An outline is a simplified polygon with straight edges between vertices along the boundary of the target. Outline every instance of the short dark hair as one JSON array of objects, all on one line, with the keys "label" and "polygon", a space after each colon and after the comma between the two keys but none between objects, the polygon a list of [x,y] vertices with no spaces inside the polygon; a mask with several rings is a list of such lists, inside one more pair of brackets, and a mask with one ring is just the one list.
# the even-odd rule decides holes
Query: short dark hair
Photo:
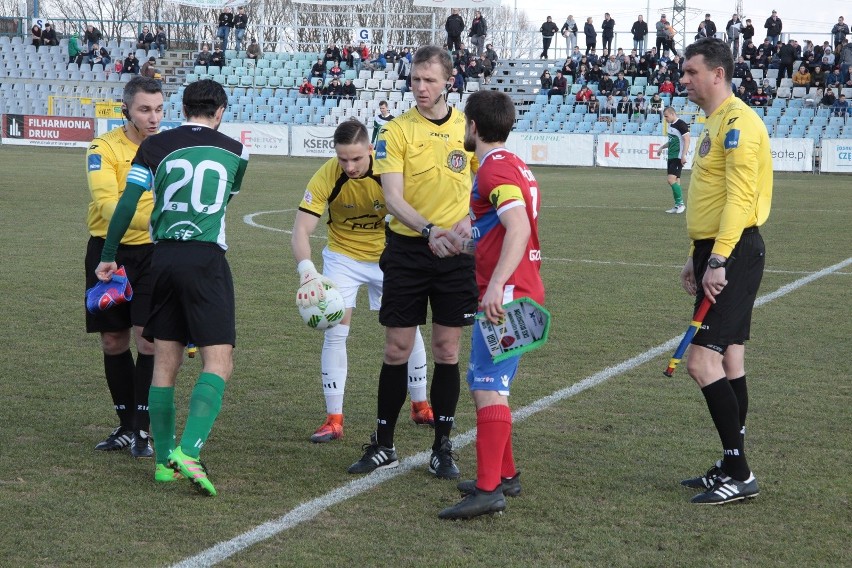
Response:
[{"label": "short dark hair", "polygon": [[464,112],[468,122],[475,122],[478,134],[482,141],[488,143],[505,142],[514,125],[515,119],[515,105],[507,94],[497,91],[481,90],[473,93],[467,99]]},{"label": "short dark hair", "polygon": [[714,38],[703,38],[687,46],[684,52],[684,58],[687,60],[698,55],[702,55],[708,68],[712,69],[718,67],[722,67],[725,74],[725,79],[730,80],[733,76],[733,67],[734,65],[732,53],[726,42],[720,39]]},{"label": "short dark hair", "polygon": [[152,78],[140,76],[135,76],[124,85],[122,100],[126,109],[130,108],[136,95],[141,92],[152,94],[163,93],[162,86],[160,82]]},{"label": "short dark hair", "polygon": [[183,94],[183,105],[186,118],[198,117],[213,118],[218,109],[226,107],[228,100],[227,95],[221,84],[209,79],[204,79],[189,84],[186,88]]},{"label": "short dark hair", "polygon": [[333,142],[335,146],[340,145],[349,145],[363,143],[370,145],[370,138],[365,125],[361,121],[353,117],[340,123],[336,128],[333,137]]},{"label": "short dark hair", "polygon": [[452,74],[453,62],[446,49],[433,45],[428,45],[418,48],[414,55],[411,63],[412,67],[431,62],[439,63],[443,68],[445,72],[445,78],[449,78]]}]

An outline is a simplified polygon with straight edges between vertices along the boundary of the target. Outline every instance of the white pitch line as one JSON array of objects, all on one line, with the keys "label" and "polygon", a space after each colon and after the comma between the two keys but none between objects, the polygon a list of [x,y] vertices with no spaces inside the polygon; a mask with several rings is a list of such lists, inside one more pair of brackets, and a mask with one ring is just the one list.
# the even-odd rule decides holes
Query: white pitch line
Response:
[{"label": "white pitch line", "polygon": [[[551,262],[577,263],[586,264],[611,265],[650,268],[664,268],[681,270],[684,264],[668,264],[643,263],[620,261],[585,259],[559,258],[547,257],[543,256],[542,259]],[[797,271],[770,269],[765,269],[763,273],[798,275],[811,275],[816,273],[813,271]],[[846,275],[851,273],[843,272],[838,272],[838,274]]]},{"label": "white pitch line", "polygon": [[[287,209],[283,210],[278,210],[262,211],[248,214],[243,217],[243,222],[253,227],[278,232],[282,232],[286,234],[292,234],[292,230],[284,229],[263,225],[253,220],[256,216],[268,214],[285,213],[297,211],[297,209]],[[314,238],[324,240],[327,238],[321,235],[310,235],[310,238]]]},{"label": "white pitch line", "polygon": [[[198,568],[214,565],[256,544],[312,519],[327,509],[414,469],[426,465],[430,456],[430,451],[424,451],[402,460],[398,468],[376,472],[354,480],[317,498],[302,504],[278,518],[267,522],[226,541],[220,543],[174,565],[177,568]],[[513,422],[517,423],[564,400],[639,366],[675,348],[682,338],[678,336],[641,354],[592,375],[573,385],[557,391],[513,412]],[[779,298],[818,279],[838,271],[852,264],[852,256],[841,262],[799,279],[757,299],[755,306],[761,306]],[[453,438],[453,447],[459,449],[471,443],[475,438],[475,427]]]}]

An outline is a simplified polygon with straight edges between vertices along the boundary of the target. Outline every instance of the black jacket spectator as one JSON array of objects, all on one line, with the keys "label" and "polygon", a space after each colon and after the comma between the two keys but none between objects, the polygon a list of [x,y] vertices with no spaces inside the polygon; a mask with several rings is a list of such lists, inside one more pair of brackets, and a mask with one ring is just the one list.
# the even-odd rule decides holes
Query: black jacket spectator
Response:
[{"label": "black jacket spectator", "polygon": [[54,46],[59,44],[56,33],[51,23],[46,23],[41,35],[43,45]]},{"label": "black jacket spectator", "polygon": [[767,31],[767,36],[777,36],[781,34],[782,29],[783,25],[781,19],[777,17],[778,16],[774,14],[765,21],[764,27]]},{"label": "black jacket spectator", "polygon": [[647,22],[637,20],[632,26],[630,31],[633,36],[634,41],[642,41],[648,33],[648,27]]},{"label": "black jacket spectator", "polygon": [[139,62],[135,54],[131,52],[125,60],[124,59],[122,72],[132,74],[139,74],[140,70]]},{"label": "black jacket spectator", "polygon": [[137,41],[137,49],[143,49],[147,51],[150,49],[151,45],[155,40],[154,35],[150,32],[148,27],[144,27],[142,32],[139,35]]}]

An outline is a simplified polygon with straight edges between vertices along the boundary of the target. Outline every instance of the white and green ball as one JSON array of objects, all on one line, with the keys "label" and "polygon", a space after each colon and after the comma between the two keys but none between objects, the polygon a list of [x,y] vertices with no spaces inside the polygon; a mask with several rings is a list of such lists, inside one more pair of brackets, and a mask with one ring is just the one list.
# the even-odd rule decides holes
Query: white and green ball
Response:
[{"label": "white and green ball", "polygon": [[325,330],[338,324],[343,318],[345,314],[345,306],[343,297],[337,289],[333,288],[327,288],[325,292],[325,298],[316,305],[305,307],[299,307],[299,311],[303,320],[309,327],[320,330]]}]

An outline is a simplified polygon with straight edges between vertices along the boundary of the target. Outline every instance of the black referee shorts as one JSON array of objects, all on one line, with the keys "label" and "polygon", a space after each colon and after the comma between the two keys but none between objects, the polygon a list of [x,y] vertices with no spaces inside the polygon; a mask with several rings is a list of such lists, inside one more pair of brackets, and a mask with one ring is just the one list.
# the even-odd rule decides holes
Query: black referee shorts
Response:
[{"label": "black referee shorts", "polygon": [[446,258],[439,258],[430,250],[426,239],[400,235],[388,230],[387,235],[387,245],[380,258],[380,267],[384,273],[382,302],[379,315],[380,324],[387,327],[413,327],[426,323],[427,306],[431,305],[433,323],[449,327],[459,327],[472,325],[478,304],[478,290],[475,279],[473,256],[464,254]]},{"label": "black referee shorts", "polygon": [[672,175],[679,178],[681,175],[683,167],[682,161],[679,157],[675,159],[669,159],[667,163],[667,174]]},{"label": "black referee shorts", "polygon": [[224,251],[215,243],[191,241],[161,241],[155,245],[152,260],[153,283],[151,313],[142,335],[147,338],[181,342],[185,344],[191,342],[200,347],[215,345],[235,345],[235,308],[234,291],[231,273]]},{"label": "black referee shorts", "polygon": [[[120,266],[124,266],[133,292],[133,299],[128,303],[116,305],[107,310],[92,314],[86,309],[86,332],[91,333],[99,333],[121,331],[136,326],[145,326],[149,314],[152,282],[151,267],[151,258],[154,247],[153,243],[140,245],[119,245],[116,256],[116,263]],[[92,236],[88,242],[84,264],[86,290],[99,282],[94,272],[100,262],[101,254],[106,239]]]},{"label": "black referee shorts", "polygon": [[[762,278],[765,264],[765,245],[757,227],[750,227],[745,230],[731,254],[733,261],[725,270],[728,283],[720,294],[716,296],[716,302],[709,310],[701,327],[692,340],[693,344],[701,345],[722,353],[732,344],[741,344],[750,338],[750,326],[753,307]],[[714,243],[713,239],[694,241],[693,259],[698,287],[695,303],[696,309],[705,296],[701,284]]]}]

